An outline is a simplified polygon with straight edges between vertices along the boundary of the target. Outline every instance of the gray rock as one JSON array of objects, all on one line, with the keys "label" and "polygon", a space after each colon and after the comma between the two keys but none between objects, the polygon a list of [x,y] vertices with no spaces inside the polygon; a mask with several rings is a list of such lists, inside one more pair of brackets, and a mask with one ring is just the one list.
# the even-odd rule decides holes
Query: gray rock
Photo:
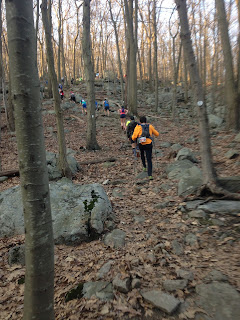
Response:
[{"label": "gray rock", "polygon": [[171,147],[171,143],[169,142],[162,142],[161,144],[160,142],[160,147],[165,148],[167,148]]},{"label": "gray rock", "polygon": [[142,291],[140,292],[143,297],[146,301],[150,303],[155,307],[171,315],[172,314],[176,311],[180,304],[180,301],[173,296],[162,292],[163,291],[157,290],[152,290],[148,291]]},{"label": "gray rock", "polygon": [[185,175],[184,174],[185,170],[192,168],[194,165],[191,161],[187,160],[183,160],[179,161],[176,161],[167,166],[166,171],[167,174],[169,179],[178,179]]},{"label": "gray rock", "polygon": [[109,168],[115,166],[115,163],[113,162],[105,162],[101,165],[105,168]]},{"label": "gray rock", "polygon": [[189,234],[187,234],[185,238],[185,242],[187,245],[194,246],[198,244],[198,240],[197,236],[191,233]]},{"label": "gray rock", "polygon": [[[54,153],[50,152],[46,152],[47,167],[48,169],[49,180],[53,180],[61,178],[62,176],[61,170],[58,169],[57,163],[58,159],[58,155]],[[78,163],[74,157],[69,154],[67,156],[67,160],[71,171],[74,176],[80,169],[80,167]]]},{"label": "gray rock", "polygon": [[209,220],[211,221],[213,225],[218,226],[223,226],[226,224],[224,222],[219,219],[213,218]]},{"label": "gray rock", "polygon": [[9,250],[8,261],[10,266],[12,266],[14,264],[18,264],[25,265],[25,246],[23,243],[22,245],[18,245],[14,247]]},{"label": "gray rock", "polygon": [[236,216],[239,214],[240,202],[240,201],[217,200],[215,201],[211,201],[205,204],[199,205],[198,208],[208,213],[226,214]]},{"label": "gray rock", "polygon": [[65,102],[61,104],[61,108],[62,110],[66,110],[70,109],[73,105],[73,104],[69,102]]},{"label": "gray rock", "polygon": [[98,272],[96,276],[97,276],[97,280],[99,280],[103,278],[105,277],[103,276],[106,276],[110,270],[112,265],[115,262],[112,260],[110,260],[102,266]]},{"label": "gray rock", "polygon": [[201,218],[205,219],[208,218],[208,214],[202,210],[198,209],[196,210],[190,211],[188,214],[190,218]]},{"label": "gray rock", "polygon": [[221,186],[227,190],[231,192],[239,192],[240,190],[240,176],[232,176],[230,177],[219,177],[218,180]]},{"label": "gray rock", "polygon": [[177,270],[177,276],[183,279],[185,279],[191,281],[194,279],[194,275],[193,272],[181,269]]},{"label": "gray rock", "polygon": [[173,240],[171,244],[172,246],[172,252],[177,255],[181,255],[183,252],[183,248],[181,244],[176,240]]},{"label": "gray rock", "polygon": [[240,142],[240,133],[239,133],[235,136],[234,141],[239,142]]},{"label": "gray rock", "polygon": [[160,188],[165,191],[167,191],[171,189],[172,188],[170,184],[161,184]]},{"label": "gray rock", "polygon": [[141,287],[141,283],[140,279],[136,278],[135,277],[132,281],[132,285],[131,283],[132,289],[135,289],[136,287],[136,289]]},{"label": "gray rock", "polygon": [[77,103],[80,103],[82,99],[83,99],[81,95],[77,93],[76,95],[75,93],[75,99]]},{"label": "gray rock", "polygon": [[113,197],[124,198],[124,193],[123,195],[124,189],[116,188],[114,188],[112,192]]},{"label": "gray rock", "polygon": [[159,203],[155,205],[154,206],[155,209],[162,209],[167,207],[168,206],[168,202],[162,202],[164,203]]},{"label": "gray rock", "polygon": [[182,147],[181,145],[177,143],[178,144],[173,144],[171,147],[172,150],[174,151],[178,151],[183,148]]},{"label": "gray rock", "polygon": [[169,291],[182,290],[187,286],[188,282],[188,280],[184,279],[178,280],[179,279],[175,280],[166,280],[163,282],[163,286],[166,291]]},{"label": "gray rock", "polygon": [[204,280],[209,282],[212,281],[217,281],[222,282],[220,281],[224,282],[228,281],[228,277],[221,272],[222,271],[216,270],[212,270],[204,279]]},{"label": "gray rock", "polygon": [[89,299],[94,296],[102,300],[110,300],[114,298],[113,289],[113,288],[111,283],[106,281],[99,281],[95,282],[88,282],[84,284],[82,292],[84,297]]},{"label": "gray rock", "polygon": [[111,233],[106,234],[104,241],[105,245],[109,246],[113,248],[120,248],[124,247],[125,243],[125,239],[126,235],[124,231],[118,229],[114,229]]},{"label": "gray rock", "polygon": [[143,172],[139,173],[136,177],[136,179],[144,179],[148,177],[148,176],[147,172]]},{"label": "gray rock", "polygon": [[[103,232],[105,220],[113,218],[111,204],[102,186],[98,184],[81,185],[73,184],[69,179],[63,179],[57,182],[50,183],[50,193],[52,213],[54,238],[56,243],[76,244],[98,236]],[[4,191],[0,195],[0,237],[24,234],[24,222],[20,187],[14,187]]]},{"label": "gray rock", "polygon": [[202,173],[200,169],[197,167],[195,166],[185,171],[185,173],[184,177],[181,178],[178,184],[178,195],[181,196],[186,196],[195,193],[197,190],[202,184]]},{"label": "gray rock", "polygon": [[183,160],[188,160],[194,163],[197,163],[198,162],[192,151],[188,148],[185,147],[179,150],[177,155],[176,157],[176,161]]},{"label": "gray rock", "polygon": [[4,176],[0,177],[0,182],[3,182],[9,179],[8,178],[7,176]]},{"label": "gray rock", "polygon": [[120,292],[124,293],[128,293],[130,290],[131,285],[131,281],[129,277],[125,278],[126,279],[121,279],[121,275],[117,275],[113,280],[113,287]]},{"label": "gray rock", "polygon": [[232,150],[229,150],[226,154],[225,152],[225,157],[229,159],[234,159],[238,157],[239,156],[239,152],[236,150],[230,149]]},{"label": "gray rock", "polygon": [[208,117],[209,122],[209,126],[212,128],[215,128],[221,126],[223,122],[223,119],[215,115],[211,114],[209,114]]},{"label": "gray rock", "polygon": [[199,307],[203,308],[213,320],[240,320],[240,294],[232,286],[227,283],[221,282],[213,282],[209,284],[201,284],[196,286],[196,292],[198,295],[196,301]]},{"label": "gray rock", "polygon": [[134,216],[134,222],[136,223],[140,223],[140,224],[145,222],[145,217],[137,215],[138,216]]}]

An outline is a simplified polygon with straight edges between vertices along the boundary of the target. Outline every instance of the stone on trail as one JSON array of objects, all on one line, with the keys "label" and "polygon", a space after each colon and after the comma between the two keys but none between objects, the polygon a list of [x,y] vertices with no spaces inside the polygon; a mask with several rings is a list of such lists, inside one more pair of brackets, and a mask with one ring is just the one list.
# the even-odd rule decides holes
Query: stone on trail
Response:
[{"label": "stone on trail", "polygon": [[113,260],[109,260],[108,262],[103,265],[97,273],[97,280],[104,278],[105,275],[107,275],[111,268],[112,264],[114,264],[114,261]]},{"label": "stone on trail", "polygon": [[185,237],[185,243],[188,245],[192,246],[196,246],[198,244],[198,240],[197,236],[191,233],[189,235],[188,233]]},{"label": "stone on trail", "polygon": [[14,264],[18,264],[25,265],[25,246],[23,243],[22,245],[18,245],[13,247],[14,248],[10,248],[8,257],[8,261],[10,266]]},{"label": "stone on trail", "polygon": [[115,229],[110,233],[106,234],[104,241],[105,245],[106,245],[113,248],[121,248],[125,246],[125,239],[126,235],[125,232],[119,229]]},{"label": "stone on trail", "polygon": [[113,287],[120,292],[124,293],[128,293],[130,290],[131,285],[131,281],[129,277],[125,278],[126,279],[121,279],[121,275],[117,275],[113,280]]},{"label": "stone on trail", "polygon": [[[50,193],[53,224],[53,230],[55,243],[75,244],[84,241],[88,241],[92,238],[98,237],[103,232],[105,220],[113,219],[111,204],[102,186],[98,184],[81,185],[73,184],[69,179],[63,179],[57,182],[50,183]],[[24,234],[24,224],[22,202],[20,188],[21,187],[17,186],[1,192],[0,197],[0,237],[8,236],[7,237]]]},{"label": "stone on trail", "polygon": [[204,281],[209,281],[207,282],[214,281],[224,281],[222,282],[228,281],[228,277],[221,272],[222,271],[216,270],[215,269],[211,271],[204,279]]},{"label": "stone on trail", "polygon": [[176,159],[176,161],[184,160],[188,160],[194,163],[197,163],[198,162],[195,156],[192,151],[188,148],[184,147],[185,148],[180,149],[177,154]]},{"label": "stone on trail", "polygon": [[176,240],[173,240],[171,244],[172,246],[172,252],[177,255],[181,255],[183,252],[183,248],[181,244]]},{"label": "stone on trail", "polygon": [[231,149],[230,151],[229,149],[229,151],[225,153],[225,157],[229,159],[234,159],[238,157],[239,156],[239,152],[236,150]]},{"label": "stone on trail", "polygon": [[186,286],[187,288],[188,280],[184,279],[183,279],[178,279],[174,280],[166,280],[163,282],[163,286],[166,291],[168,291],[183,290]]},{"label": "stone on trail", "polygon": [[192,168],[195,165],[190,160],[184,159],[186,160],[182,160],[176,161],[167,166],[166,171],[167,174],[169,179],[180,179],[184,174],[185,170]]},{"label": "stone on trail", "polygon": [[82,292],[84,297],[87,298],[95,297],[100,299],[103,300],[110,300],[114,298],[113,292],[113,288],[111,283],[106,281],[99,281],[95,282],[88,282],[83,285],[83,288]]},{"label": "stone on trail", "polygon": [[235,136],[234,141],[239,142],[240,142],[240,133],[239,133]]},{"label": "stone on trail", "polygon": [[238,215],[240,211],[240,201],[220,200],[214,200],[216,201],[211,201],[207,203],[198,205],[198,208],[208,213],[213,214],[211,213],[224,214],[228,214],[234,216],[238,216]]},{"label": "stone on trail", "polygon": [[177,276],[183,279],[185,279],[191,281],[194,279],[194,275],[193,272],[181,269],[177,270]]},{"label": "stone on trail", "polygon": [[161,290],[152,290],[148,291],[142,291],[140,292],[143,297],[146,301],[150,303],[155,307],[170,315],[176,311],[180,304],[180,301],[173,296],[162,292]]},{"label": "stone on trail", "polygon": [[209,284],[201,284],[196,286],[197,299],[196,300],[197,305],[206,311],[212,320],[240,320],[240,295],[238,291],[233,287],[229,284],[224,282],[213,282]]},{"label": "stone on trail", "polygon": [[178,186],[178,196],[186,196],[195,193],[197,190],[202,184],[202,173],[200,169],[197,167],[195,166],[187,170],[185,170],[184,175],[179,181]]}]

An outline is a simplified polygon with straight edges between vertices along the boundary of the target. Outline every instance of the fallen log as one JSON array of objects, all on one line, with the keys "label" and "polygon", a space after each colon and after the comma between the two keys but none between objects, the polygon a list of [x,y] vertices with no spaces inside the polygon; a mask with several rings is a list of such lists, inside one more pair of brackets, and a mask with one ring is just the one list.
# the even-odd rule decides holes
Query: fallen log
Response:
[{"label": "fallen log", "polygon": [[19,169],[11,169],[13,170],[4,171],[0,172],[0,177],[6,176],[9,177],[19,176]]},{"label": "fallen log", "polygon": [[94,164],[106,162],[114,162],[117,160],[114,158],[106,158],[106,159],[90,160],[89,161],[77,162],[81,165],[85,165]]}]

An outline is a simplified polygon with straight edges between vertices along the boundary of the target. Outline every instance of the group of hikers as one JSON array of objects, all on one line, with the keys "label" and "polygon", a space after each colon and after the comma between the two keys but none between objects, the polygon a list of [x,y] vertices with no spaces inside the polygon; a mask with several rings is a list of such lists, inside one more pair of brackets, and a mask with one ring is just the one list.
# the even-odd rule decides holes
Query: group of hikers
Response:
[{"label": "group of hikers", "polygon": [[[145,116],[140,116],[139,123],[135,120],[134,116],[130,116],[130,120],[126,121],[128,110],[123,106],[117,104],[119,107],[118,112],[120,116],[121,126],[122,130],[126,133],[128,138],[131,143],[134,157],[137,157],[140,152],[140,155],[143,167],[143,171],[147,171],[148,176],[151,181],[153,179],[152,174],[152,159],[153,139],[153,135],[157,137],[159,136],[158,131],[152,125],[147,123],[147,120]],[[103,103],[104,111],[108,117],[110,109],[108,100],[106,98]],[[83,99],[79,102],[82,106],[82,112],[84,115],[87,114],[87,102]],[[59,84],[59,94],[63,100],[64,94],[62,84]],[[72,90],[70,93],[70,100],[76,103],[76,99],[75,95]],[[96,111],[99,110],[98,102],[96,100],[95,103]]]}]

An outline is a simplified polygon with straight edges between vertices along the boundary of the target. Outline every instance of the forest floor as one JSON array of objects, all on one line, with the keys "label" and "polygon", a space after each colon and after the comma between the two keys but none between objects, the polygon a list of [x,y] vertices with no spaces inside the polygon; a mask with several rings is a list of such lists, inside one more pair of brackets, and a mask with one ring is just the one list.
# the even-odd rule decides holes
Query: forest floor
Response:
[{"label": "forest floor", "polygon": [[[198,137],[198,127],[189,121],[176,124],[169,118],[159,117],[142,103],[138,111],[140,115],[151,115],[151,122],[161,135],[155,140],[157,149],[162,149],[164,155],[157,157],[153,151],[153,180],[143,184],[140,190],[136,190],[136,175],[142,171],[140,160],[134,164],[131,148],[126,146],[127,138],[120,126],[120,119],[112,113],[107,118],[100,109],[97,119],[97,140],[102,150],[97,151],[85,151],[86,125],[86,117],[80,113],[81,122],[71,117],[72,111],[68,110],[64,112],[64,121],[67,147],[76,151],[75,158],[80,162],[114,157],[117,160],[107,167],[102,163],[81,166],[81,169],[73,179],[73,183],[79,184],[100,183],[109,180],[108,184],[103,186],[111,202],[116,219],[116,228],[126,231],[126,246],[120,249],[110,248],[104,245],[102,237],[98,240],[72,247],[63,245],[55,245],[55,319],[161,319],[193,319],[199,310],[193,307],[183,310],[172,316],[157,312],[142,297],[138,288],[125,293],[115,292],[115,298],[107,302],[94,298],[88,299],[82,298],[65,302],[66,293],[81,282],[96,281],[99,269],[108,261],[113,260],[112,267],[104,279],[111,281],[118,274],[140,279],[141,289],[162,289],[164,280],[177,278],[178,268],[193,272],[194,276],[185,289],[173,291],[173,295],[182,301],[194,299],[195,288],[211,270],[218,270],[227,276],[230,284],[240,291],[240,282],[239,223],[230,216],[223,217],[223,226],[211,225],[202,225],[198,219],[185,218],[178,206],[185,200],[177,196],[177,182],[169,181],[165,172],[166,166],[175,160],[168,157],[170,149],[159,147],[162,142],[178,143],[195,151],[200,164]],[[24,242],[24,236],[17,237],[0,239],[0,266],[1,270],[0,301],[0,319],[18,319],[22,318],[24,285],[17,282],[25,274],[25,268],[20,265],[8,266],[8,252],[11,247]],[[212,145],[219,151],[213,156],[216,170],[220,176],[231,176],[240,174],[236,159],[229,160],[224,156],[235,136],[234,132],[218,131],[218,134],[212,137]],[[1,145],[2,171],[18,168],[16,140],[14,135],[9,133],[5,125],[2,130]],[[54,114],[44,115],[46,150],[57,153],[56,123]],[[19,184],[19,177],[12,177],[0,184],[0,192]],[[184,245],[184,237],[190,233],[196,234],[200,240],[195,247]],[[171,244],[176,238],[184,247],[183,253],[179,255],[173,254]],[[155,209],[156,205],[164,202],[169,204],[161,209]],[[114,188],[124,195],[116,198],[113,193]],[[155,251],[157,244],[163,244],[165,250]],[[196,142],[187,142],[190,137],[195,137]],[[43,107],[52,111],[52,104]],[[222,233],[227,234],[226,238],[220,238]],[[5,124],[4,114],[2,114],[2,124]],[[53,132],[49,132],[49,127],[54,128]],[[169,185],[167,190],[162,186]]]}]

